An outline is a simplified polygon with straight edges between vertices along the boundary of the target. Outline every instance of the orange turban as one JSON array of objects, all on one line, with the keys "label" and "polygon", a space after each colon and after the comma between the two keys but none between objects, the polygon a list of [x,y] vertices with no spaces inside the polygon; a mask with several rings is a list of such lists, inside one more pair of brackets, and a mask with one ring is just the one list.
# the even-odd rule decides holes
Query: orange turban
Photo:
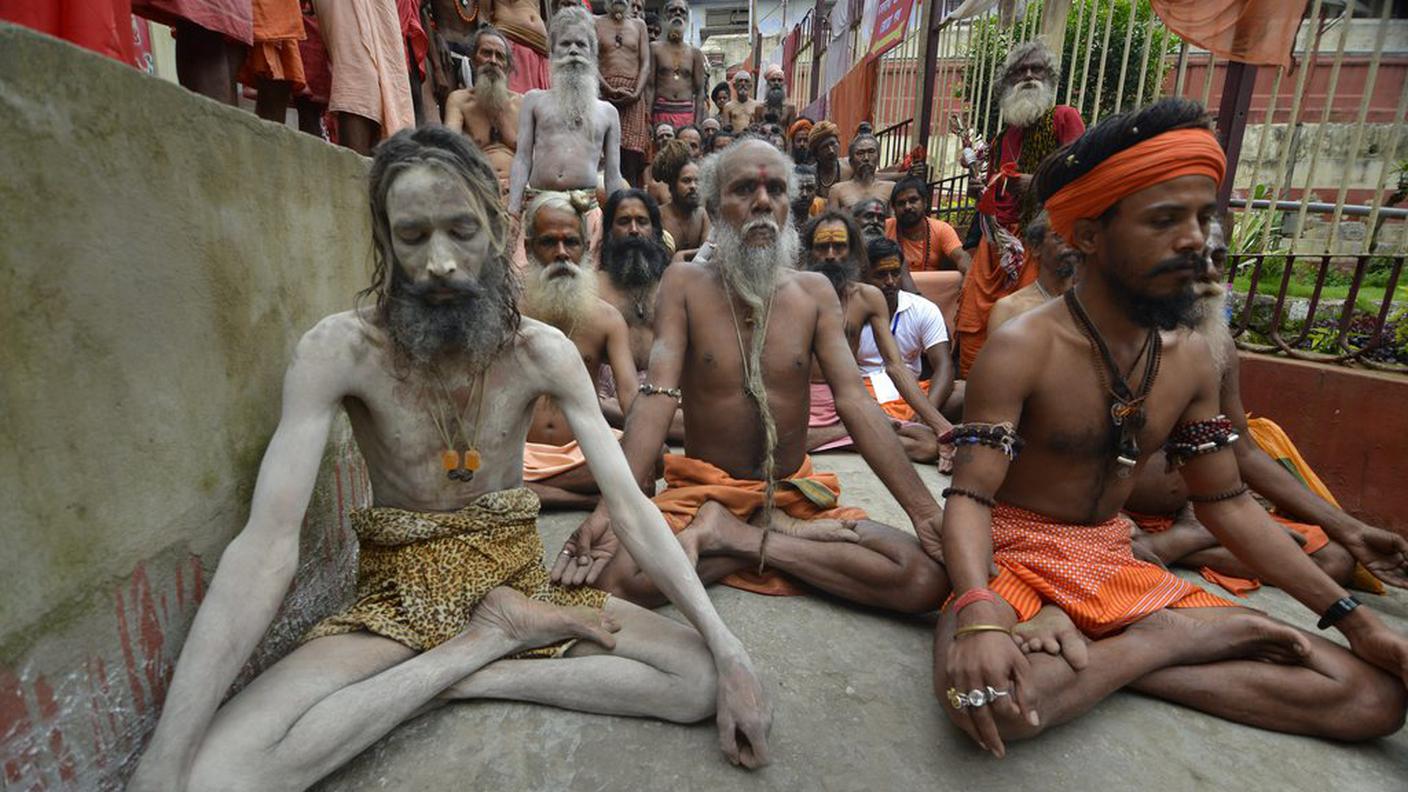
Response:
[{"label": "orange turban", "polygon": [[804,118],[799,118],[789,129],[787,135],[789,141],[793,139],[799,132],[806,131],[810,131],[813,127],[813,123],[810,119]]},{"label": "orange turban", "polygon": [[1051,228],[1067,241],[1071,241],[1074,224],[1077,219],[1098,217],[1123,198],[1157,184],[1188,175],[1208,176],[1220,185],[1225,173],[1226,163],[1225,154],[1212,133],[1204,129],[1183,129],[1163,133],[1114,154],[1046,199],[1044,206]]},{"label": "orange turban", "polygon": [[816,123],[809,132],[808,143],[809,149],[815,149],[823,141],[828,137],[839,137],[838,129],[835,123],[828,120],[823,120]]}]

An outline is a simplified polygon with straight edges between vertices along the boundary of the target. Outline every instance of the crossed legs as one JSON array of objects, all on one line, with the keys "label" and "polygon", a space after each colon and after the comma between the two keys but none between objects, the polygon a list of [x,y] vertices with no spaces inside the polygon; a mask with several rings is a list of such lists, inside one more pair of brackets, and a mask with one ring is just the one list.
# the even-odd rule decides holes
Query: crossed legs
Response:
[{"label": "crossed legs", "polygon": [[[711,654],[693,629],[615,598],[609,601],[603,613],[534,602],[507,588],[494,590],[477,608],[463,634],[420,654],[388,639],[362,632],[321,638],[303,645],[252,682],[219,710],[197,753],[190,784],[195,789],[303,789],[345,763],[403,721],[450,700],[466,698],[512,699],[592,712],[660,718],[680,722],[698,721],[713,712],[716,684]],[[566,638],[584,638],[562,659],[504,660],[505,655]],[[592,643],[618,627],[613,651]]]},{"label": "crossed legs", "polygon": [[[1178,514],[1169,530],[1153,533],[1138,531],[1132,540],[1146,551],[1145,557],[1153,556],[1166,566],[1174,565],[1194,569],[1206,567],[1222,574],[1249,579],[1257,578],[1257,574],[1226,548],[1194,516],[1191,509],[1185,506]],[[1343,546],[1332,541],[1309,556],[1328,575],[1338,583],[1347,584],[1353,576],[1355,560]],[[1305,544],[1306,538],[1295,531],[1284,529],[1300,546]]]},{"label": "crossed legs", "polygon": [[[851,524],[835,520],[799,521],[775,511],[774,527],[766,546],[766,564],[816,588],[855,603],[909,613],[935,611],[949,591],[949,584],[943,569],[925,554],[914,538],[894,528],[867,519]],[[708,501],[679,537],[705,585],[733,573],[758,566],[763,529],[738,519],[717,502]],[[604,570],[596,585],[617,595],[649,607],[664,603],[664,598],[623,549]]]},{"label": "crossed legs", "polygon": [[[1160,610],[1116,635],[1089,643],[1087,666],[1075,672],[1065,658],[1042,653],[1029,654],[1028,703],[1037,707],[1042,725],[1034,727],[1002,706],[991,711],[1003,741],[1025,739],[1080,715],[1123,686],[1230,720],[1271,730],[1342,740],[1362,740],[1393,733],[1403,725],[1406,693],[1400,682],[1335,644],[1255,612],[1239,608]],[[965,717],[950,706],[944,694],[948,687],[971,687],[950,679],[945,666],[955,624],[953,614],[944,614],[936,631],[934,686],[943,708],[957,724]]]}]

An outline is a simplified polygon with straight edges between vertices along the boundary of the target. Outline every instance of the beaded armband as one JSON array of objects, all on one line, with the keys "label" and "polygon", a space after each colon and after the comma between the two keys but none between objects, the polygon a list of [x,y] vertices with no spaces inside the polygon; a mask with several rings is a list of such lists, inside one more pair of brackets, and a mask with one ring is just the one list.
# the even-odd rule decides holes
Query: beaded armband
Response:
[{"label": "beaded armband", "polygon": [[1232,423],[1224,414],[1211,419],[1186,423],[1176,426],[1170,435],[1164,449],[1169,471],[1179,467],[1195,457],[1220,451],[1239,439]]},{"label": "beaded armband", "polygon": [[1018,435],[1010,421],[997,424],[973,423],[958,424],[938,439],[940,443],[958,446],[971,445],[983,445],[999,450],[1012,461],[1025,445],[1025,441]]},{"label": "beaded armband", "polygon": [[680,388],[666,388],[647,383],[642,383],[638,389],[639,393],[643,395],[665,395],[674,399],[678,402],[682,401],[682,392]]},{"label": "beaded armband", "polygon": [[974,491],[961,488],[952,487],[948,487],[941,492],[941,496],[947,501],[950,497],[963,497],[978,503],[990,509],[996,507],[996,502],[993,498]]},{"label": "beaded armband", "polygon": [[1232,489],[1208,495],[1204,495],[1190,494],[1188,497],[1189,501],[1197,503],[1215,503],[1232,499],[1247,493],[1250,488],[1244,483]]}]

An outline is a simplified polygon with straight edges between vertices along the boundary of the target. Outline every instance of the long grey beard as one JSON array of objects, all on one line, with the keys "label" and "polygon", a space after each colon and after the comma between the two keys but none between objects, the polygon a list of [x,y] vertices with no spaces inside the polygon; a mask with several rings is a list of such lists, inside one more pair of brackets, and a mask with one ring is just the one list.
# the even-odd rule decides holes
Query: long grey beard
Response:
[{"label": "long grey beard", "polygon": [[1009,88],[1004,94],[999,105],[1004,119],[1009,124],[1022,128],[1028,127],[1039,119],[1055,105],[1055,93],[1054,86],[1048,83],[1039,81],[1027,81]]},{"label": "long grey beard", "polygon": [[552,64],[551,73],[552,86],[550,90],[552,99],[563,119],[570,125],[580,124],[589,137],[594,133],[593,120],[595,106],[598,96],[598,76],[596,68],[589,64],[579,64],[571,61],[555,60]]},{"label": "long grey beard", "polygon": [[[777,274],[783,267],[794,267],[800,247],[799,236],[789,212],[785,225],[779,229],[771,218],[758,218],[745,223],[742,229],[736,230],[727,222],[715,226],[715,243],[718,249],[718,262],[722,276],[731,290],[756,312],[761,311],[776,287]],[[760,225],[773,228],[778,232],[773,242],[764,246],[745,246],[743,239],[751,230]]]},{"label": "long grey beard", "polygon": [[486,69],[484,72],[475,75],[474,94],[476,102],[482,106],[488,115],[496,116],[507,106],[510,96],[507,82],[502,73],[496,70],[491,73]]},{"label": "long grey beard", "polygon": [[1220,284],[1209,284],[1205,283],[1196,285],[1199,292],[1199,300],[1196,307],[1194,331],[1204,336],[1208,344],[1213,362],[1219,374],[1225,372],[1234,344],[1225,314],[1228,297],[1226,288]]},{"label": "long grey beard", "polygon": [[393,294],[388,307],[388,333],[397,351],[412,364],[426,367],[442,357],[452,356],[459,360],[464,360],[473,371],[482,371],[497,354],[507,336],[503,313],[498,308],[498,299],[487,290],[481,288],[476,294],[452,303],[435,305],[409,293]]},{"label": "long grey beard", "polygon": [[[530,252],[528,258],[534,275],[525,282],[521,305],[523,314],[549,324],[570,335],[592,312],[598,299],[597,280],[587,257],[576,263],[558,263],[543,267]],[[572,276],[548,277],[564,267],[571,269]]]}]

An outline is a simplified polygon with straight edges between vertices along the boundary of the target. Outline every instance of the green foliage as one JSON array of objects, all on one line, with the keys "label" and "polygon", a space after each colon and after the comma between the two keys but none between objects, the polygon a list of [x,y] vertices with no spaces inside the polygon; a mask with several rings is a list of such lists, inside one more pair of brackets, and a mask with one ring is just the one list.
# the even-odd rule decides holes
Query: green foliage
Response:
[{"label": "green foliage", "polygon": [[[1278,221],[1280,217],[1279,213],[1268,213],[1263,210],[1238,211],[1233,213],[1233,227],[1228,239],[1229,253],[1234,256],[1266,252],[1277,252],[1280,237]],[[1265,199],[1270,197],[1271,191],[1267,185],[1258,183],[1252,189],[1252,199]],[[1271,226],[1269,240],[1273,247],[1264,251],[1260,248],[1268,226]]]},{"label": "green foliage", "polygon": [[[1153,96],[1157,85],[1162,82],[1169,68],[1164,56],[1176,52],[1181,41],[1165,29],[1153,13],[1148,0],[1074,0],[1068,14],[1057,91],[1058,100],[1064,103],[1067,83],[1075,82],[1070,101],[1088,122],[1096,116],[1096,87],[1103,70],[1103,88],[1100,93],[1099,114],[1102,118],[1114,113],[1117,102],[1122,110],[1134,109],[1137,96],[1141,61],[1148,60],[1142,94],[1146,104]],[[971,49],[957,95],[973,106],[973,115],[985,109],[985,119],[970,118],[970,123],[992,136],[998,129],[998,100],[993,84],[1002,63],[1025,29],[1032,38],[1026,14],[1041,14],[1041,2],[1028,2],[1023,16],[1010,26],[1002,28],[995,14],[975,21]],[[1125,34],[1131,13],[1136,14],[1124,82],[1118,86],[1125,47]],[[1103,42],[1107,21],[1111,24],[1107,52]],[[1090,35],[1091,13],[1096,15],[1094,35]]]}]

